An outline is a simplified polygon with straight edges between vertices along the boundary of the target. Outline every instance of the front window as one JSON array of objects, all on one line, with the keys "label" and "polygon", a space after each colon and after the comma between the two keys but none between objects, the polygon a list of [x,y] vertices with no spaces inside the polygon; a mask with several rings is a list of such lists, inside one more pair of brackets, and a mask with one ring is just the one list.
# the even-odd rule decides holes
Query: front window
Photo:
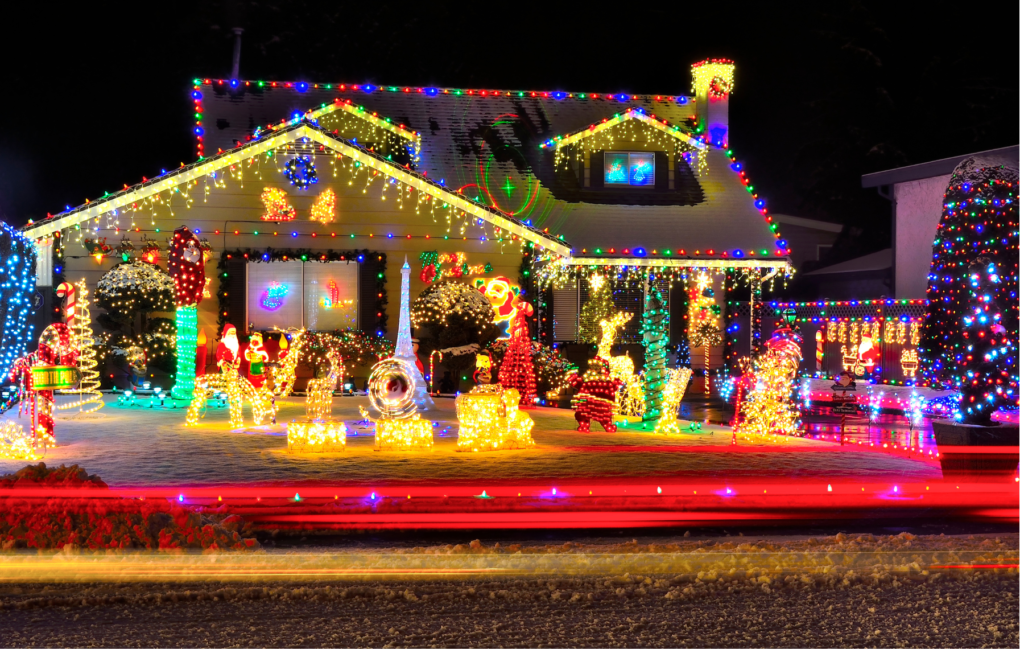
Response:
[{"label": "front window", "polygon": [[605,152],[604,157],[604,184],[609,185],[625,185],[642,187],[655,185],[655,172],[654,153]]}]

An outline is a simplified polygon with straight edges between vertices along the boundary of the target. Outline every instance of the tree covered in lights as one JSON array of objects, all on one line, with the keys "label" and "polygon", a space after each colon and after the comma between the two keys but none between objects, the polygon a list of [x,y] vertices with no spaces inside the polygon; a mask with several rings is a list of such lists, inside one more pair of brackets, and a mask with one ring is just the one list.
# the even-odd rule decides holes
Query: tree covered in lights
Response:
[{"label": "tree covered in lights", "polygon": [[600,274],[595,274],[589,280],[590,290],[587,302],[584,304],[580,314],[579,333],[580,342],[596,344],[600,342],[601,334],[600,322],[612,316],[616,310],[613,300],[612,282]]},{"label": "tree covered in lights", "polygon": [[983,257],[978,259],[969,267],[968,280],[971,296],[967,312],[963,319],[963,347],[959,364],[961,402],[960,414],[964,423],[976,425],[992,425],[991,415],[999,407],[1019,404],[1015,368],[1018,347],[1011,341],[1003,322],[1006,306],[1000,295],[1002,279],[997,265],[990,258]]},{"label": "tree covered in lights", "polygon": [[[457,281],[444,281],[429,285],[413,302],[411,310],[411,321],[420,343],[420,353],[428,355],[434,351],[476,344],[482,349],[490,342],[496,339],[499,333],[494,323],[494,309],[486,297],[473,286]],[[475,354],[443,355],[442,364],[456,375],[456,380],[465,374],[468,378],[468,369],[475,364]]]},{"label": "tree covered in lights", "polygon": [[31,319],[33,311],[32,297],[35,291],[35,281],[36,249],[34,244],[23,235],[4,223],[0,221],[0,267],[3,271],[3,279],[0,283],[0,382],[4,381],[15,360],[24,355],[27,343],[34,335]]},{"label": "tree covered in lights", "polygon": [[1012,404],[1018,403],[1019,289],[1019,171],[1015,168],[999,164],[987,165],[983,156],[966,158],[954,171],[944,197],[943,212],[934,243],[928,290],[929,305],[921,344],[922,372],[931,385],[954,389],[967,380],[963,374],[972,339],[970,334],[964,330],[965,318],[970,316],[977,300],[967,271],[979,257],[986,257],[994,267],[997,280],[985,288],[990,300],[1002,305],[1000,320],[1012,350],[1005,354],[1007,377],[1003,390]]},{"label": "tree covered in lights", "polygon": [[667,356],[669,312],[659,290],[651,286],[648,293],[641,326],[641,333],[645,349],[644,382],[644,421],[655,421],[661,417],[663,396],[667,378]]}]

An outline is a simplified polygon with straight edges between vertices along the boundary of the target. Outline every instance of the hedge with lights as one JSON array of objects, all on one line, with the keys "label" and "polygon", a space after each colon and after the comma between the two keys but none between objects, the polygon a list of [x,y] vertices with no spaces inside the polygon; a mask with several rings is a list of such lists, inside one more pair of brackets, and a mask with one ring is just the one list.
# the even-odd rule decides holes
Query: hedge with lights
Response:
[{"label": "hedge with lights", "polygon": [[929,301],[921,348],[923,375],[934,386],[956,388],[965,381],[962,365],[973,341],[964,331],[964,318],[970,315],[974,307],[968,269],[980,257],[986,257],[994,264],[997,281],[990,289],[991,298],[1007,306],[1001,318],[1011,349],[1005,356],[1006,383],[1001,388],[1011,404],[1019,404],[1018,384],[1019,314],[1019,171],[1005,166],[984,167],[972,157],[963,161],[953,172],[944,199],[943,214],[936,235],[927,293]]}]

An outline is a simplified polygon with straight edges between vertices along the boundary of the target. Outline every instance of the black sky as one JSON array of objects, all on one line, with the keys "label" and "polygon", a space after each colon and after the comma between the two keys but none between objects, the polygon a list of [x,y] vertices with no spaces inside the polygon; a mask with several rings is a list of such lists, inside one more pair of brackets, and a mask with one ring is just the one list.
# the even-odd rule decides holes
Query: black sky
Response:
[{"label": "black sky", "polygon": [[227,77],[231,65],[231,26],[243,26],[242,78],[605,92],[689,93],[689,63],[708,57],[729,57],[737,62],[736,88],[731,101],[731,143],[772,211],[833,220],[849,226],[837,254],[849,256],[889,245],[889,205],[859,185],[862,173],[1019,143],[1018,5],[946,3],[837,2],[749,3],[570,3],[475,3],[462,8],[452,3],[410,4],[294,1],[218,2],[21,4],[10,10],[1,47],[4,64],[4,125],[0,130],[0,218],[18,225],[192,159],[190,80],[196,76]]}]

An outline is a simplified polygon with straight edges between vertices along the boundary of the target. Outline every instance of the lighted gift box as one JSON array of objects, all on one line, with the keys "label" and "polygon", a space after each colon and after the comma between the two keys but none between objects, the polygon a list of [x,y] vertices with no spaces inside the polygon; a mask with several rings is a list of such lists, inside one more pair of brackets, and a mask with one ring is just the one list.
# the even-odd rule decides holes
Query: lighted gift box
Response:
[{"label": "lighted gift box", "polygon": [[432,422],[420,418],[417,413],[411,417],[400,419],[381,418],[376,421],[375,450],[400,450],[433,449],[433,429]]},{"label": "lighted gift box", "polygon": [[459,395],[456,400],[456,410],[460,425],[458,440],[458,451],[485,451],[528,448],[535,445],[530,432],[534,423],[527,413],[519,411],[518,407],[520,396],[518,391],[514,389],[505,390],[499,385],[476,386],[472,392]]},{"label": "lighted gift box", "polygon": [[298,453],[326,453],[345,451],[347,428],[343,422],[301,421],[288,424],[287,429],[288,451]]}]

